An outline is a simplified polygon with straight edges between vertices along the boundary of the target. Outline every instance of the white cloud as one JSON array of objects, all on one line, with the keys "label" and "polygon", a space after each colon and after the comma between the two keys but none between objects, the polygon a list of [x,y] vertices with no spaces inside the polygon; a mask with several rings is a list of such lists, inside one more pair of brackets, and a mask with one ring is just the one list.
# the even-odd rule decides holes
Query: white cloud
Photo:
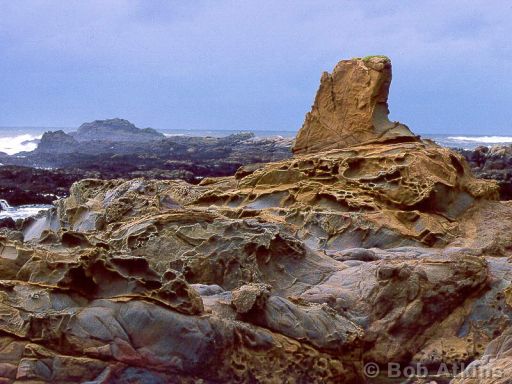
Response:
[{"label": "white cloud", "polygon": [[511,56],[507,39],[512,31],[510,20],[511,9],[509,3],[504,1],[435,1],[412,2],[390,1],[246,1],[180,2],[119,0],[59,1],[1,1],[2,21],[0,25],[2,45],[7,54],[52,63],[51,59],[74,62],[85,60],[91,64],[127,67],[142,65],[172,73],[196,68],[176,68],[180,66],[201,65],[208,69],[217,69],[244,64],[269,70],[276,64],[283,65],[289,62],[299,65],[331,56],[338,58],[371,52],[383,52],[407,62],[415,63],[441,56],[464,60],[464,56],[485,56],[487,60],[500,53]]},{"label": "white cloud", "polygon": [[[302,106],[310,104],[313,89],[322,70],[330,70],[339,59],[370,54],[386,54],[391,56],[402,77],[417,80],[422,87],[448,85],[456,72],[471,69],[477,79],[487,76],[502,76],[511,62],[512,9],[509,1],[487,0],[428,0],[420,2],[395,1],[273,0],[164,1],[110,0],[67,1],[53,0],[0,0],[0,48],[4,59],[0,68],[5,73],[16,74],[22,72],[58,73],[69,72],[92,76],[96,73],[111,73],[113,77],[127,76],[171,79],[198,88],[198,95],[221,97],[227,102],[252,102],[244,93],[250,93],[253,98],[281,99],[291,94],[299,98]],[[490,92],[482,81],[483,92]],[[218,91],[212,90],[213,84],[218,84]]]}]

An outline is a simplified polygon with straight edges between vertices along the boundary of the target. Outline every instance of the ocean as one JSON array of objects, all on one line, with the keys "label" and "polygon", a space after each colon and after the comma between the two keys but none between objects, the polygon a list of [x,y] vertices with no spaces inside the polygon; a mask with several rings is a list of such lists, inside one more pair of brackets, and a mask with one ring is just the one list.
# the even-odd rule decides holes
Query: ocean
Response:
[{"label": "ocean", "polygon": [[40,211],[46,211],[53,207],[49,205],[38,204],[30,205],[25,205],[13,207],[9,205],[7,201],[0,199],[0,219],[11,218],[15,220],[37,215]]},{"label": "ocean", "polygon": [[450,134],[421,134],[420,136],[424,138],[428,138],[445,147],[454,148],[468,149],[470,150],[480,146],[508,145],[512,144],[512,136],[498,135],[472,135]]},{"label": "ocean", "polygon": [[[31,151],[35,149],[38,141],[44,132],[48,131],[63,130],[67,133],[77,128],[61,127],[0,127],[0,151],[10,155],[25,151]],[[473,149],[479,146],[506,145],[512,144],[512,136],[498,135],[477,135],[455,134],[421,134],[422,137],[431,139],[441,145],[447,147],[454,148]],[[160,129],[159,131],[168,136],[203,136],[222,137],[242,132],[234,130],[196,130]],[[255,130],[254,133],[259,137],[277,136],[290,137],[294,137],[298,131],[286,130]]]},{"label": "ocean", "polygon": [[33,127],[0,127],[0,151],[12,155],[24,151],[32,151],[37,147],[37,143],[35,140],[39,139],[44,132],[52,129],[39,128]]}]

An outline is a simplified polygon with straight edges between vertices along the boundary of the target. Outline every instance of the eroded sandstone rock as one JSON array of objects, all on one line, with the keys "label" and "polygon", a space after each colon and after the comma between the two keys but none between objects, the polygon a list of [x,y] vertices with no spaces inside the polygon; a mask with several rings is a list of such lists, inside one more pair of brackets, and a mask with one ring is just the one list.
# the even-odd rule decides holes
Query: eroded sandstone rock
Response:
[{"label": "eroded sandstone rock", "polygon": [[[205,311],[215,318],[248,323],[252,327],[265,328],[315,349],[342,356],[341,361],[346,382],[358,377],[359,361],[376,361],[383,364],[389,361],[407,362],[414,354],[419,362],[432,362],[432,353],[436,353],[435,340],[459,337],[459,328],[448,323],[461,325],[471,319],[473,301],[486,290],[489,277],[487,262],[479,256],[484,250],[442,252],[438,249],[409,248],[408,252],[384,251],[374,248],[367,251],[372,257],[359,260],[339,258],[336,253],[344,249],[343,240],[320,247],[317,242],[307,242],[309,231],[321,233],[310,224],[299,231],[272,209],[226,208],[224,204],[204,206],[201,198],[205,186],[190,186],[179,182],[123,181],[91,181],[75,184],[72,196],[60,204],[56,213],[62,226],[50,241],[47,235],[32,241],[34,251],[23,251],[14,243],[8,246],[10,257],[18,266],[17,279],[70,289],[78,296],[127,302],[144,300],[150,305],[156,305],[180,314],[184,308],[195,308],[189,294],[180,298],[188,306],[175,306],[158,296],[162,279],[169,278],[169,266],[173,269],[172,278],[183,275],[184,292],[189,292],[188,283],[214,287],[211,296],[206,288],[197,289],[205,303]],[[88,274],[104,286],[85,291],[68,275],[79,262],[82,276]],[[475,343],[467,355],[455,358],[454,362],[478,356],[477,344],[486,342],[472,333]],[[319,209],[315,215],[332,221],[332,209]],[[109,224],[100,227],[83,225],[92,218]],[[82,235],[80,241],[63,241],[70,233]],[[486,323],[495,332],[508,323],[504,321],[498,324]],[[172,206],[159,204],[163,195],[175,202]],[[120,202],[128,200],[130,209],[118,209]],[[42,262],[49,250],[52,255],[52,263]],[[105,250],[83,258],[98,247]],[[493,278],[505,279],[495,271]],[[443,323],[445,334],[438,333]],[[185,314],[199,313],[186,309]],[[246,376],[239,372],[241,382]],[[220,181],[228,186],[231,181]],[[148,284],[154,291],[147,292]],[[76,228],[89,228],[77,232]]]},{"label": "eroded sandstone rock", "polygon": [[389,121],[388,116],[389,112],[387,103],[391,78],[391,61],[386,57],[378,56],[340,61],[331,74],[324,72],[321,78],[320,85],[312,109],[306,116],[305,122],[298,134],[292,151],[297,154],[318,152],[324,150],[344,148],[361,144],[398,140],[403,141],[420,141],[405,125]]},{"label": "eroded sandstone rock", "polygon": [[512,338],[511,329],[506,329],[508,330],[498,337],[489,344],[485,352],[481,358],[472,362],[464,371],[451,381],[451,384],[505,384],[509,383],[512,376]]},{"label": "eroded sandstone rock", "polygon": [[241,314],[245,314],[255,309],[259,308],[264,307],[269,296],[271,290],[271,286],[263,284],[248,284],[241,287],[232,292],[232,304],[236,309],[237,312]]},{"label": "eroded sandstone rock", "polygon": [[[58,201],[53,210],[0,233],[0,374],[9,382],[65,383],[69,382],[242,383],[366,383],[362,368],[365,362],[419,364],[434,368],[446,363],[455,366],[479,359],[494,338],[486,353],[500,365],[509,365],[507,348],[492,345],[507,345],[505,330],[512,327],[512,266],[508,260],[512,251],[512,205],[497,201],[497,183],[475,179],[462,156],[411,135],[403,125],[383,124],[390,77],[389,61],[379,58],[341,63],[332,78],[323,80],[316,107],[306,121],[306,130],[326,121],[353,130],[338,140],[312,135],[310,145],[293,158],[241,169],[236,176],[204,179],[198,186],[181,181],[85,179],[72,185],[69,197]],[[345,111],[329,111],[323,103],[329,80]],[[325,146],[325,139],[335,144],[331,149]]]}]

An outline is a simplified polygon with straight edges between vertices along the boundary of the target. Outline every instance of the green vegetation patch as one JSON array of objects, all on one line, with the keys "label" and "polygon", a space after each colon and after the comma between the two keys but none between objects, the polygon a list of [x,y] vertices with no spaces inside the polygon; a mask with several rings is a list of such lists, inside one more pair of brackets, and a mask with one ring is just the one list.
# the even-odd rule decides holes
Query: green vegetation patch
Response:
[{"label": "green vegetation patch", "polygon": [[351,60],[361,60],[366,62],[373,58],[381,58],[386,60],[387,61],[391,61],[389,57],[384,55],[368,55],[370,56],[360,57],[355,57]]}]

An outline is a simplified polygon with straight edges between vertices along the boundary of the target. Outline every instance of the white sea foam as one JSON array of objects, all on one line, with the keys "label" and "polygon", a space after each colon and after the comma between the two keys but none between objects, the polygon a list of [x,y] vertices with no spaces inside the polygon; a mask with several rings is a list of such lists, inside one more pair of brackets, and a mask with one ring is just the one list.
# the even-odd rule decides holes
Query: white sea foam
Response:
[{"label": "white sea foam", "polygon": [[37,136],[29,134],[22,134],[22,135],[6,137],[0,137],[0,151],[11,155],[21,152],[26,151],[33,151],[37,146],[37,142],[34,142],[34,140],[40,139],[41,135]]},{"label": "white sea foam", "polygon": [[10,217],[14,219],[14,220],[22,218],[26,218],[31,216],[35,216],[37,214],[41,211],[45,211],[53,207],[50,205],[24,205],[26,206],[13,207],[9,207],[5,209],[0,210],[0,219]]},{"label": "white sea foam", "polygon": [[507,143],[512,143],[512,137],[508,136],[450,136],[446,138],[450,140],[451,140],[471,142],[477,142],[490,144]]}]

